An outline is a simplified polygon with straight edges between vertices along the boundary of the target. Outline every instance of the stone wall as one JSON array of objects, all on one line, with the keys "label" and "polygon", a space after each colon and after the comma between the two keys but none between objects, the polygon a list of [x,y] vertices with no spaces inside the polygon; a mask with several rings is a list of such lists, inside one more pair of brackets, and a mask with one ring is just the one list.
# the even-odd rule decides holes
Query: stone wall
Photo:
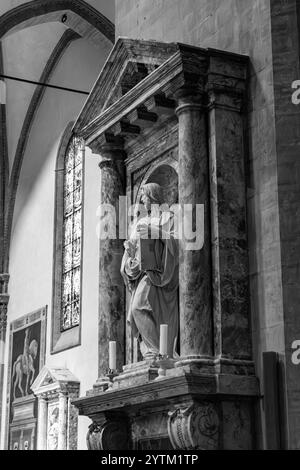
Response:
[{"label": "stone wall", "polygon": [[282,283],[286,364],[289,447],[295,449],[300,449],[300,403],[299,398],[300,366],[294,365],[291,360],[292,351],[291,346],[294,340],[300,340],[300,317],[299,313],[300,297],[300,161],[300,106],[292,103],[291,96],[293,91],[291,87],[292,81],[300,79],[299,60],[299,41],[300,7],[299,2],[292,0],[285,2],[278,0],[272,0],[271,5],[272,35],[272,44],[274,71],[275,113],[276,133],[276,142],[280,228],[281,261],[282,265]]},{"label": "stone wall", "polygon": [[[276,1],[272,7],[272,19],[269,0],[142,0],[116,0],[116,36],[188,43],[195,46],[216,48],[250,56],[250,73],[247,135],[249,154],[247,183],[249,250],[250,265],[252,329],[254,358],[258,375],[262,381],[262,352],[266,350],[284,353],[285,349],[281,260],[280,225],[282,219],[278,204],[278,176],[283,178],[281,167],[277,165],[276,145],[278,145],[278,134],[276,137],[273,74],[273,56],[272,47],[277,44],[279,48],[288,45],[292,48],[292,40],[285,37],[287,26],[280,30],[280,36],[272,36],[272,24],[276,2],[277,10],[291,2]],[[290,21],[289,25],[295,32],[295,25]],[[288,58],[293,61],[292,54]],[[286,72],[290,73],[287,65]],[[291,164],[290,171],[294,172]],[[276,113],[276,125],[278,120]]]}]

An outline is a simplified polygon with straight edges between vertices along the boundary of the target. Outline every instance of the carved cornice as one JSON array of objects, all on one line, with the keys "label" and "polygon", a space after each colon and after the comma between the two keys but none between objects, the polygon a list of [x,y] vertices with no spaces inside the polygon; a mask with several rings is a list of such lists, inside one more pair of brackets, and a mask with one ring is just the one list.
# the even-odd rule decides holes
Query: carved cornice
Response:
[{"label": "carved cornice", "polygon": [[79,393],[80,385],[78,384],[67,384],[69,383],[64,384],[60,383],[59,385],[44,387],[39,390],[34,392],[35,396],[37,396],[37,397],[48,401],[51,400],[58,398],[62,395],[66,397],[66,398],[70,396],[70,397],[74,398],[78,397]]},{"label": "carved cornice", "polygon": [[123,159],[125,155],[124,152],[124,141],[122,137],[115,138],[113,135],[104,133],[97,139],[92,142],[89,146],[91,149],[93,154],[101,155],[101,156],[106,158],[118,160],[119,159]]},{"label": "carved cornice", "polygon": [[73,375],[68,369],[58,368],[49,368],[46,366],[44,366],[36,378],[34,382],[31,387],[33,392],[36,396],[41,397],[45,399],[49,399],[57,397],[61,394],[68,396],[71,394],[79,395],[80,382]]},{"label": "carved cornice", "polygon": [[[227,57],[225,54],[215,50],[210,50],[210,54],[211,54],[206,86],[206,90],[208,97],[208,108],[221,108],[239,112],[241,112],[246,101],[246,92],[248,69],[248,59],[247,57],[231,54]],[[227,60],[223,60],[225,56]]]},{"label": "carved cornice", "polygon": [[[194,397],[200,399],[204,396],[220,396],[230,395],[255,398],[259,396],[259,386],[257,378],[254,376],[216,375],[212,374],[208,375],[197,375],[187,374],[167,378],[162,381],[153,381],[146,384],[138,385],[134,388],[134,394],[132,389],[117,389],[101,394],[91,395],[74,400],[73,404],[79,409],[79,413],[88,416],[93,420],[97,414],[105,411],[114,410],[121,408],[125,410],[126,406],[132,409],[141,407],[145,403],[149,403],[153,400],[162,404],[168,404],[177,397],[184,396]],[[123,403],[122,407],[119,403]]]},{"label": "carved cornice", "polygon": [[[155,70],[119,99],[101,113],[86,126],[78,130],[85,140],[88,145],[99,136],[108,131],[116,124],[139,107],[143,105],[147,106],[147,100],[156,96],[163,98],[165,94],[171,93],[172,88],[170,84],[170,80],[174,87],[173,92],[185,85],[187,80],[192,77],[195,79],[195,71],[190,62],[187,67],[192,71],[186,70],[187,65],[183,59],[181,52],[178,51]],[[200,50],[198,61],[198,69],[199,75],[203,70],[204,64],[206,60],[206,53]],[[198,86],[201,88],[202,84],[199,76]]]},{"label": "carved cornice", "polygon": [[[181,113],[187,106],[205,110],[218,100],[223,106],[227,105],[235,109],[240,105],[236,102],[240,98],[243,103],[247,77],[248,57],[226,53],[210,49],[203,49],[176,43],[168,44],[157,43],[153,41],[143,41],[127,40],[119,39],[102,71],[88,100],[74,127],[76,131],[85,139],[87,145],[93,147],[94,143],[102,139],[124,139],[125,149],[152,127],[165,120],[166,116],[174,115],[176,101],[179,106],[176,112]],[[134,54],[140,62],[143,51],[147,52],[143,60],[145,64],[149,63],[152,55],[152,63],[159,65],[149,75],[141,74],[140,67],[131,67]],[[136,73],[136,77],[132,77],[126,81],[132,84],[124,88],[122,84],[129,67],[132,74]],[[118,88],[122,87],[122,93],[111,98]],[[222,104],[219,97],[225,95],[227,101]]]},{"label": "carved cornice", "polygon": [[168,44],[154,41],[142,41],[123,38],[119,38],[111,52],[90,94],[74,127],[74,131],[77,133],[99,115],[100,111],[111,105],[113,94],[122,96],[122,82],[127,73],[134,72],[135,66],[138,73],[138,64],[141,63],[147,68],[148,73],[152,72],[176,51],[176,45],[172,43]]}]

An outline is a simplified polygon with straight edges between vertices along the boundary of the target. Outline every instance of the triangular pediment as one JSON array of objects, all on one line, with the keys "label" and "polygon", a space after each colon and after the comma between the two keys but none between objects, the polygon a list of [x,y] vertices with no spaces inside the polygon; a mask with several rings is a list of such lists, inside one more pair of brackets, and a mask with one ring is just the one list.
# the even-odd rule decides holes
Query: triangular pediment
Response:
[{"label": "triangular pediment", "polygon": [[54,377],[50,374],[48,373],[41,384],[41,386],[45,386],[50,384],[55,383],[55,381]]},{"label": "triangular pediment", "polygon": [[112,50],[84,106],[74,127],[75,132],[93,120],[98,115],[118,100],[155,70],[168,59],[177,52],[178,46],[176,43],[164,43],[156,41],[147,41],[124,38],[119,38]]},{"label": "triangular pediment", "polygon": [[49,368],[46,366],[44,366],[36,378],[31,387],[33,393],[37,394],[42,393],[48,389],[59,389],[62,384],[75,383],[79,384],[79,380],[67,369],[63,368]]},{"label": "triangular pediment", "polygon": [[215,50],[196,47],[179,43],[168,43],[120,38],[115,45],[102,70],[72,130],[85,140],[86,146],[90,147],[93,153],[102,155],[108,148],[117,148],[123,152],[123,157],[135,146],[139,146],[149,134],[153,133],[167,122],[176,121],[176,105],[183,95],[193,96],[193,101],[205,106],[212,99],[210,95],[213,89],[217,92],[230,88],[239,95],[243,93],[248,61],[247,57]]}]

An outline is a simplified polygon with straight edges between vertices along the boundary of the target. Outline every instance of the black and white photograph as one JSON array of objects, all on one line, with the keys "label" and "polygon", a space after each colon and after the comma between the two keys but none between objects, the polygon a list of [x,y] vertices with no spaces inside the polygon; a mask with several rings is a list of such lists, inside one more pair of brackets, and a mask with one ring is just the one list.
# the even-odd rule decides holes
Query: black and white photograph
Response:
[{"label": "black and white photograph", "polygon": [[203,465],[201,451],[245,451],[250,452],[300,450],[300,0],[0,0],[0,451],[74,451],[86,451],[96,459],[96,464],[135,467],[141,464]]}]

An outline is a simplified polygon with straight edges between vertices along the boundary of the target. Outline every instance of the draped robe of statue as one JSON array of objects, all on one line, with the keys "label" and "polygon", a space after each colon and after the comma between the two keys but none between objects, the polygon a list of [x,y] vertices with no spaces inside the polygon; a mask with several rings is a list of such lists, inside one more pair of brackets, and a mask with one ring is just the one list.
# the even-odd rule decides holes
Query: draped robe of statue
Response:
[{"label": "draped robe of statue", "polygon": [[142,340],[140,346],[141,352],[144,358],[156,356],[159,352],[159,346],[160,324],[168,324],[168,357],[174,357],[179,328],[178,311],[178,242],[175,232],[174,214],[170,212],[163,212],[159,217],[149,216],[142,219],[133,226],[129,240],[137,246],[140,241],[136,228],[138,223],[145,223],[149,226],[154,225],[160,227],[162,237],[153,241],[155,262],[157,269],[141,271],[140,266],[139,252],[138,248],[135,255],[131,256],[125,251],[122,262],[121,272],[125,282],[131,294],[129,309],[127,320],[131,326],[133,336],[137,337],[140,335]]}]

